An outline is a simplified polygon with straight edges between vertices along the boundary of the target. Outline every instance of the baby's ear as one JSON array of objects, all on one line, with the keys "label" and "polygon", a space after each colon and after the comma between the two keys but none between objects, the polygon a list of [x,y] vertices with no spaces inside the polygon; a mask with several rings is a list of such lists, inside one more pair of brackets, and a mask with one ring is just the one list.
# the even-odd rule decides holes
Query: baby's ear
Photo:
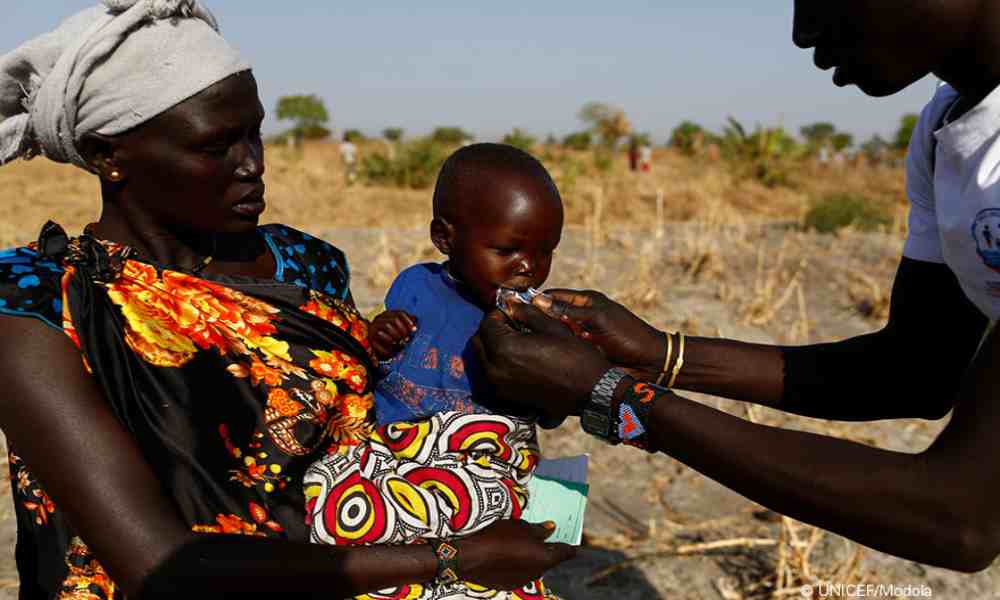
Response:
[{"label": "baby's ear", "polygon": [[451,253],[454,236],[454,227],[447,221],[441,218],[434,218],[431,223],[430,229],[431,239],[435,247],[443,254],[447,256]]}]

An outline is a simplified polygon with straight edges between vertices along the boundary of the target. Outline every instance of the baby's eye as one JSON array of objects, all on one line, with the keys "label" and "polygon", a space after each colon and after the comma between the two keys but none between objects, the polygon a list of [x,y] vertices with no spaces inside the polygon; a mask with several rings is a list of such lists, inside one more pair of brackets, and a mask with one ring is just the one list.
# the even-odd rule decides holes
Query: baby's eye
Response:
[{"label": "baby's eye", "polygon": [[498,256],[504,257],[509,256],[517,252],[517,248],[499,247],[492,248]]}]

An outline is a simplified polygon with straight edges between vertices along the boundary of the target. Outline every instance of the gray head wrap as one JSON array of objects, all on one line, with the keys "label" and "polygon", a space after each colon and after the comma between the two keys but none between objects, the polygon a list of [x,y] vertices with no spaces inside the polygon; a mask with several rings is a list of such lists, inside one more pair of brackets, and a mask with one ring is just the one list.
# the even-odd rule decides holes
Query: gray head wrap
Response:
[{"label": "gray head wrap", "polygon": [[118,135],[160,114],[219,81],[251,68],[219,34],[216,18],[197,0],[103,0],[103,4],[71,17],[52,32],[39,36],[0,58],[0,160],[0,165],[16,158],[41,154],[53,160],[93,170],[81,154],[78,145],[85,134]]}]

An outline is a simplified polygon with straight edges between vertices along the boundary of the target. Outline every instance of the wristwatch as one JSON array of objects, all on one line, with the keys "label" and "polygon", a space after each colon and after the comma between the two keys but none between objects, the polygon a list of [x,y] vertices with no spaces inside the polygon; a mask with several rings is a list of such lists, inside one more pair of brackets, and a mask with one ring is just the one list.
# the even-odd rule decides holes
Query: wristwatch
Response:
[{"label": "wristwatch", "polygon": [[617,435],[615,420],[612,415],[612,406],[614,393],[622,379],[628,375],[625,370],[615,367],[605,372],[593,388],[589,400],[582,411],[581,420],[582,429],[586,432],[605,441],[610,444],[617,444],[621,442]]}]

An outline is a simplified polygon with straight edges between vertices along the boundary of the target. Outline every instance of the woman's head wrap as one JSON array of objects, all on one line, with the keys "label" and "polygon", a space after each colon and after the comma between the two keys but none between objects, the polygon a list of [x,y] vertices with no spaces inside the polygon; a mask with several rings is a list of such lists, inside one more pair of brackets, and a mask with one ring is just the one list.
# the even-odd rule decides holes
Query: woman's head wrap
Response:
[{"label": "woman's head wrap", "polygon": [[251,68],[219,34],[216,18],[197,0],[103,0],[103,5],[76,14],[53,31],[29,41],[0,58],[0,158],[1,165],[15,158],[42,154],[57,162],[71,163],[92,171],[77,146],[85,134],[117,135],[147,121],[223,79]]}]

